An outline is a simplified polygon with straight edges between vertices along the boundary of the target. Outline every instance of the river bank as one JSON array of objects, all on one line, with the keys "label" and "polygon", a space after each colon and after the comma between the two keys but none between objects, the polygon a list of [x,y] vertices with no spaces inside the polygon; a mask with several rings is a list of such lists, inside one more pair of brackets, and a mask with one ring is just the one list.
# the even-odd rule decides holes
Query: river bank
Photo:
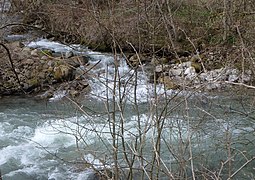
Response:
[{"label": "river bank", "polygon": [[[53,97],[55,92],[61,92],[71,97],[75,97],[89,93],[91,89],[91,85],[88,81],[101,75],[92,73],[95,72],[103,74],[104,69],[100,72],[96,71],[101,67],[103,54],[96,52],[91,51],[84,47],[77,45],[70,46],[44,39],[39,39],[32,42],[18,41],[8,42],[4,43],[10,52],[10,58],[5,48],[1,47],[0,52],[2,57],[0,83],[0,95],[20,95],[18,94],[36,95],[40,98],[49,98]],[[190,56],[177,58],[167,57],[153,57],[140,54],[132,54],[128,56],[118,55],[116,68],[128,68],[131,70],[143,72],[147,78],[147,83],[156,84],[160,84],[164,86],[166,90],[185,90],[203,92],[217,90],[223,91],[228,89],[234,84],[249,84],[253,82],[252,70],[242,71],[228,64],[224,66],[214,59],[221,58],[213,52],[209,52]],[[107,56],[112,56],[108,63],[108,66],[114,66],[113,61],[113,55],[108,54]],[[94,56],[100,54],[102,57],[95,60]]]}]

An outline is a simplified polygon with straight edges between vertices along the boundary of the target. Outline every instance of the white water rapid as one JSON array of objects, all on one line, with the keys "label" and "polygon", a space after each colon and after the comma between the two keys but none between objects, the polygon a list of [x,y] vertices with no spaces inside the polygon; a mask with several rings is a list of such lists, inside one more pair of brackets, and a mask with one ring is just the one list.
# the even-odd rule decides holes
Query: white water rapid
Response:
[{"label": "white water rapid", "polygon": [[[64,91],[56,92],[55,96],[49,101],[39,101],[32,98],[12,97],[5,97],[0,99],[0,168],[3,180],[68,180],[96,180],[93,170],[111,169],[114,165],[113,160],[113,125],[118,134],[115,138],[119,145],[118,162],[120,166],[126,165],[121,146],[123,142],[129,157],[137,156],[134,160],[134,168],[145,169],[152,162],[156,138],[159,133],[157,123],[164,122],[162,126],[163,130],[159,139],[161,143],[161,160],[163,165],[171,170],[176,170],[176,163],[181,158],[187,162],[185,166],[189,169],[190,154],[188,147],[193,148],[194,166],[199,169],[201,164],[207,168],[211,168],[217,171],[223,161],[227,160],[225,139],[230,137],[233,142],[232,150],[239,149],[233,154],[238,166],[232,166],[235,170],[254,154],[254,128],[254,109],[251,96],[247,94],[242,96],[219,93],[215,94],[167,90],[161,85],[155,86],[149,83],[146,72],[142,68],[138,71],[136,80],[134,70],[128,67],[124,58],[118,56],[118,83],[114,92],[115,59],[112,55],[95,52],[77,45],[69,46],[43,39],[37,41],[28,43],[27,46],[32,48],[49,49],[63,54],[67,51],[72,51],[76,54],[83,55],[90,57],[90,66],[97,64],[89,73],[89,81],[92,91],[80,102],[71,102]],[[253,164],[247,166],[238,177],[245,179],[251,178]],[[144,163],[141,167],[141,160],[137,154],[139,149],[134,146],[140,146],[134,142],[142,141]],[[167,103],[167,111],[164,111],[164,103]],[[169,179],[164,173],[161,179]],[[117,118],[114,125],[112,117]],[[112,111],[115,104],[116,111]],[[240,142],[246,142],[245,146]]]}]

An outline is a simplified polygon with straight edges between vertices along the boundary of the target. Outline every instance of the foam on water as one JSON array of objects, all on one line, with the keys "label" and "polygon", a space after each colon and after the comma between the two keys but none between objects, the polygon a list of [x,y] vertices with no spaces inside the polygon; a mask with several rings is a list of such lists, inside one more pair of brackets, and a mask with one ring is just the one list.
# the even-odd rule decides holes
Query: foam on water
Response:
[{"label": "foam on water", "polygon": [[67,94],[66,90],[63,90],[59,91],[55,91],[53,95],[54,96],[50,98],[49,101],[52,102],[57,101],[61,99],[67,95]]},{"label": "foam on water", "polygon": [[49,49],[55,52],[63,53],[67,51],[79,50],[79,46],[77,45],[68,46],[57,42],[50,41],[46,39],[39,39],[38,41],[34,41],[27,44],[28,47],[32,48],[45,49]]},{"label": "foam on water", "polygon": [[[153,103],[155,100],[155,93],[160,97],[161,95],[166,94],[169,96],[173,95],[177,93],[184,96],[192,94],[184,91],[178,92],[180,91],[168,90],[166,91],[162,84],[157,85],[155,88],[153,84],[148,82],[148,75],[143,70],[139,71],[137,75],[138,79],[135,79],[134,74],[134,70],[130,68],[127,64],[125,59],[118,56],[114,56],[110,54],[97,52],[92,51],[86,48],[79,45],[72,45],[68,46],[57,42],[53,42],[46,39],[40,39],[37,41],[31,42],[26,45],[32,48],[46,49],[50,49],[56,52],[64,53],[67,51],[72,51],[76,54],[87,55],[90,59],[90,64],[98,64],[88,73],[92,74],[89,82],[92,90],[90,94],[93,98],[103,101],[107,99],[113,99],[115,93],[115,98],[119,99],[118,95],[125,97],[126,103],[133,103],[135,96],[136,96],[138,102],[141,103],[149,102]],[[66,95],[66,92],[57,91],[54,95],[49,101],[54,101],[58,100],[62,98]],[[118,73],[117,78],[118,82],[114,82],[116,63],[118,68]],[[114,86],[116,84],[116,92],[113,92]]]}]

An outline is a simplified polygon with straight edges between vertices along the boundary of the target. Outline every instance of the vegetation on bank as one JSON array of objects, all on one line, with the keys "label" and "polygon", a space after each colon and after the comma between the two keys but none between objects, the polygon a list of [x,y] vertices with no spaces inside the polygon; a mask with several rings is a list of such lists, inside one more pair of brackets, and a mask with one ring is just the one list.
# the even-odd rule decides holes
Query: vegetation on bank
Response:
[{"label": "vegetation on bank", "polygon": [[221,56],[220,60],[224,64],[228,63],[233,64],[241,70],[247,67],[254,67],[253,57],[254,55],[253,39],[255,39],[254,29],[255,21],[255,8],[252,1],[238,0],[234,1],[224,0],[202,0],[198,1],[192,0],[141,0],[137,1],[119,0],[99,0],[95,1],[83,0],[50,0],[46,1],[42,0],[34,1],[28,0],[22,1],[16,0],[12,0],[12,11],[19,12],[23,15],[23,23],[33,25],[42,29],[48,33],[47,38],[53,37],[67,43],[78,43],[87,45],[88,47],[102,51],[113,51],[114,49],[118,51],[146,53],[151,56],[153,55],[164,56],[170,61],[179,57],[193,55],[198,53],[211,52],[217,53]]}]

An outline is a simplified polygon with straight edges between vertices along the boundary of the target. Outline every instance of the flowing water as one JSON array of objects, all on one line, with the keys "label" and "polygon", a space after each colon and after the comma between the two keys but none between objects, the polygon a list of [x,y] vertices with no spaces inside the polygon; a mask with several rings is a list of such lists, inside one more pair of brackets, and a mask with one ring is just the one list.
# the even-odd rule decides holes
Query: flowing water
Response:
[{"label": "flowing water", "polygon": [[[168,170],[174,170],[179,169],[177,165],[182,157],[187,163],[190,156],[189,147],[192,148],[194,170],[198,177],[202,171],[212,175],[212,171],[219,172],[222,166],[220,177],[228,177],[228,173],[232,174],[236,172],[235,179],[253,179],[255,172],[253,168],[255,164],[251,159],[255,156],[255,134],[254,92],[246,90],[239,93],[237,91],[221,93],[204,93],[180,91],[164,91],[164,87],[149,84],[146,74],[142,68],[137,74],[129,68],[123,59],[119,57],[118,78],[117,91],[114,90],[114,57],[109,54],[104,54],[95,52],[75,46],[70,47],[57,43],[44,40],[40,40],[27,45],[36,48],[49,48],[59,53],[76,48],[78,54],[83,54],[90,57],[91,64],[99,64],[91,71],[90,84],[93,90],[90,94],[85,96],[77,102],[73,102],[65,96],[65,92],[56,92],[55,96],[49,101],[36,100],[35,98],[13,97],[7,97],[0,99],[0,169],[4,180],[19,180],[48,179],[52,180],[77,179],[91,179],[92,168],[97,169],[110,168],[114,166],[112,153],[113,129],[112,119],[116,118],[115,131],[121,134],[125,139],[125,146],[131,150],[135,150],[134,146],[138,136],[142,134],[145,141],[143,147],[143,154],[146,162],[152,162],[154,149],[152,145],[156,139],[158,133],[155,120],[160,116],[155,112],[164,112],[159,119],[164,121],[162,134],[160,138],[162,143],[161,158]],[[119,164],[125,166],[123,154],[119,153]],[[140,167],[141,159],[135,160],[135,167]],[[167,106],[168,111],[163,111],[166,103],[165,99],[169,100]],[[113,115],[114,108],[119,110]],[[159,179],[170,179],[163,176]],[[239,172],[237,169],[245,165]],[[122,139],[118,136],[120,145]],[[190,167],[189,163],[184,166]]]}]

